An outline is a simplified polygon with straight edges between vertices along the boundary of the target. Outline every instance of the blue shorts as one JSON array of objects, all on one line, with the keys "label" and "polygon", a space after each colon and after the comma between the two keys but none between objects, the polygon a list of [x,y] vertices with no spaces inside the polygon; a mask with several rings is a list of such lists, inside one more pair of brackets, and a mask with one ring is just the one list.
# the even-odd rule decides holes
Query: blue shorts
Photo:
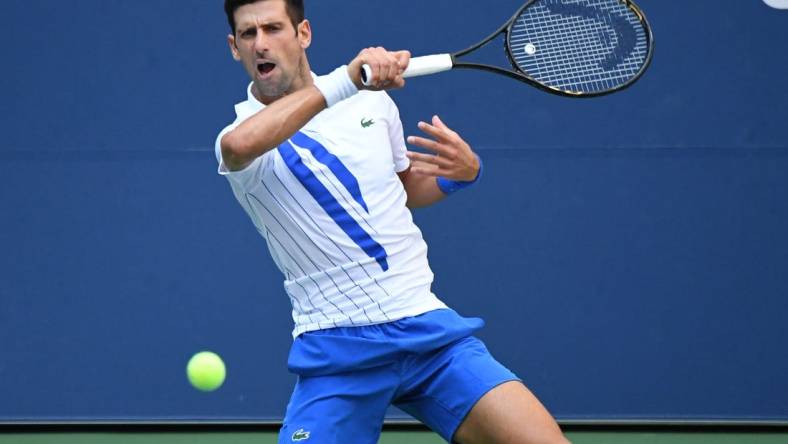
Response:
[{"label": "blue shorts", "polygon": [[298,380],[289,404],[279,439],[280,444],[304,443],[309,444],[376,444],[378,440],[387,408],[393,404],[421,421],[450,442],[457,429],[477,401],[488,391],[502,383],[519,379],[491,356],[483,343],[471,335],[485,324],[479,318],[462,318],[454,310],[443,309],[389,323],[357,327],[343,327],[304,333],[296,339],[291,349],[288,364],[290,370],[298,375]]}]

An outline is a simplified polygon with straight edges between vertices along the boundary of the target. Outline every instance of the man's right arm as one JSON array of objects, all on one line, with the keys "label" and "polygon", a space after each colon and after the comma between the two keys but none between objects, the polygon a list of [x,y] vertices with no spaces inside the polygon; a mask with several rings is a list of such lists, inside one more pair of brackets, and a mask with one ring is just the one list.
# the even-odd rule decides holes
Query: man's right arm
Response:
[{"label": "man's right arm", "polygon": [[[231,171],[243,170],[257,158],[278,146],[294,134],[316,115],[328,106],[326,97],[316,85],[310,85],[275,101],[222,137],[220,142],[223,163]],[[407,51],[389,52],[382,48],[366,48],[347,67],[347,73],[357,89],[381,90],[399,88],[405,85],[402,75],[409,62],[410,55]],[[373,68],[372,83],[368,88],[362,85],[360,75],[362,64],[368,64]]]},{"label": "man's right arm", "polygon": [[258,157],[276,147],[294,134],[310,120],[327,106],[323,95],[316,87],[312,86],[297,91],[274,102],[223,136],[221,142],[222,159],[226,167],[231,171],[238,171],[244,169]]}]

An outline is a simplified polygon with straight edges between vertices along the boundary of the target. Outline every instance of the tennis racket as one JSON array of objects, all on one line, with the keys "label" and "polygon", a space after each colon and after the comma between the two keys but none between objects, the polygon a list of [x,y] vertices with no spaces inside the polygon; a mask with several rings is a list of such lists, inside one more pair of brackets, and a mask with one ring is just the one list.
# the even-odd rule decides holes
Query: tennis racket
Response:
[{"label": "tennis racket", "polygon": [[[508,76],[557,95],[573,97],[596,97],[622,90],[630,86],[643,75],[651,61],[654,47],[652,32],[644,14],[631,0],[529,0],[505,23],[487,38],[464,50],[449,54],[439,54],[413,58],[402,77],[412,77],[436,73],[456,68],[480,69]],[[459,59],[486,45],[501,35],[504,37],[504,49],[511,67],[503,67],[463,61]],[[365,64],[362,68],[362,82],[367,86],[372,76],[371,67]]]}]

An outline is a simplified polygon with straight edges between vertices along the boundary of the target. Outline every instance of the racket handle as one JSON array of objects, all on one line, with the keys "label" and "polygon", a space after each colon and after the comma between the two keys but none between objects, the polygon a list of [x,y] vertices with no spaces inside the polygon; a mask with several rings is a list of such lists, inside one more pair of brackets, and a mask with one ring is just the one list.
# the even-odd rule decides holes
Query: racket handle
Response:
[{"label": "racket handle", "polygon": [[[427,75],[445,71],[452,69],[453,65],[453,59],[450,53],[435,55],[416,57],[411,59],[408,67],[403,74],[404,78]],[[362,67],[361,77],[362,83],[369,87],[372,75],[372,68],[365,63]]]}]

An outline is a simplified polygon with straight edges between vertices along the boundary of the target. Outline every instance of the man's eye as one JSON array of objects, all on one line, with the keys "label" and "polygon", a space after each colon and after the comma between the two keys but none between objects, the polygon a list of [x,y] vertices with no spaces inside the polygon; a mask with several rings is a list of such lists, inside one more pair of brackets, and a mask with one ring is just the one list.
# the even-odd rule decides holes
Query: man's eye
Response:
[{"label": "man's eye", "polygon": [[250,29],[243,31],[241,34],[241,36],[246,38],[251,37],[252,37],[256,34],[256,30],[252,29]]}]

